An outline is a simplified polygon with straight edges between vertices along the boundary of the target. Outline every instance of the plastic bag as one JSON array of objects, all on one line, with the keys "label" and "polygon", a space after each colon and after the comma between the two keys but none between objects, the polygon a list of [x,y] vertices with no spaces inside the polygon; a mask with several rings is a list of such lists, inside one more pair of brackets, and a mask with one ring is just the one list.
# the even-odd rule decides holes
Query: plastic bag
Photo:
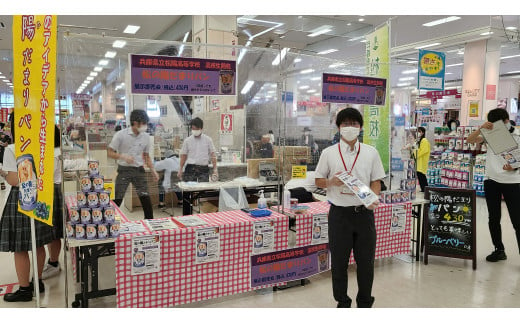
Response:
[{"label": "plastic bag", "polygon": [[219,200],[219,211],[239,210],[240,209],[249,207],[246,196],[242,187],[243,186],[234,186],[230,187],[220,187]]}]

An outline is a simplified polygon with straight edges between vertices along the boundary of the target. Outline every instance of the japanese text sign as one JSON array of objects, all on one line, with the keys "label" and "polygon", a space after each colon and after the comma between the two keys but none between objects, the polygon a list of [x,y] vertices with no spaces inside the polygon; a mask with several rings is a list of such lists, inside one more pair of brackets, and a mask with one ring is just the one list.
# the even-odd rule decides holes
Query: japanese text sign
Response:
[{"label": "japanese text sign", "polygon": [[384,105],[386,96],[386,79],[367,77],[331,74],[323,73],[322,102],[343,103],[361,104]]},{"label": "japanese text sign", "polygon": [[436,90],[444,90],[445,66],[445,53],[425,50],[419,50],[419,60],[418,77],[419,89]]},{"label": "japanese text sign", "polygon": [[285,250],[251,256],[251,288],[260,286],[290,281],[303,279],[327,270],[329,269],[329,251],[328,244],[320,244]]},{"label": "japanese text sign", "polygon": [[293,165],[292,168],[292,178],[295,179],[293,178],[306,179],[307,167],[306,165]]},{"label": "japanese text sign", "polygon": [[131,70],[131,92],[134,94],[157,94],[180,95],[192,95],[196,96],[209,95],[236,95],[236,62],[227,60],[202,59],[179,57],[160,56],[140,55],[130,54]]},{"label": "japanese text sign", "polygon": [[56,64],[57,36],[57,17],[50,15],[24,15],[13,17],[13,78],[15,93],[15,113],[14,117],[15,131],[15,151],[17,162],[20,195],[18,210],[22,213],[42,222],[52,225],[54,186],[54,131]]}]

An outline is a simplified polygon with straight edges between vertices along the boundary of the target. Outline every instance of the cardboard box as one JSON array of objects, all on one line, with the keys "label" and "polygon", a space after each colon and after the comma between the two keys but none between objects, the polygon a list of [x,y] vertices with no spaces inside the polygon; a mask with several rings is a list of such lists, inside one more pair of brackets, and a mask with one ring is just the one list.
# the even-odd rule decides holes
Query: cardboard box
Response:
[{"label": "cardboard box", "polygon": [[[250,178],[254,178],[258,179],[259,177],[259,164],[262,163],[271,163],[275,165],[279,164],[276,158],[262,158],[260,159],[248,159],[247,162],[247,176]],[[279,171],[279,167],[277,167],[278,173]]]},{"label": "cardboard box", "polygon": [[274,157],[278,159],[279,157],[283,165],[283,172],[284,180],[289,181],[292,177],[292,165],[307,165],[311,160],[311,152],[310,147],[304,146],[288,146],[284,147],[280,146],[274,146]]}]

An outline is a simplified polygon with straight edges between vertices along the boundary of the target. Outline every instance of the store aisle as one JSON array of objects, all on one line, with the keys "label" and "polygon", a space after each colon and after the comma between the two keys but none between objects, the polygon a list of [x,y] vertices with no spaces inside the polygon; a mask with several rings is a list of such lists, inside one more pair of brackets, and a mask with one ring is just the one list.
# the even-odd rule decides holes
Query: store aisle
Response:
[{"label": "store aisle", "polygon": [[[377,298],[374,307],[381,308],[476,308],[480,307],[493,308],[514,308],[519,306],[520,282],[520,257],[509,216],[503,217],[503,232],[508,260],[495,263],[487,263],[484,258],[492,251],[492,247],[487,227],[487,211],[484,199],[477,198],[477,250],[478,262],[476,271],[472,270],[471,261],[430,256],[428,266],[420,262],[408,262],[397,258],[393,258],[376,261],[373,295]],[[270,288],[181,306],[187,308],[209,307],[218,308],[326,308],[336,307],[332,295],[330,271],[310,278],[310,283],[304,286],[298,286],[273,292]],[[41,305],[45,307],[64,307],[64,284],[65,276],[62,270],[61,275],[45,280],[46,291],[42,296]],[[12,254],[0,253],[0,285],[17,282]],[[90,307],[116,307],[115,295],[90,301]],[[357,285],[355,277],[356,266],[349,266],[350,297],[354,298],[357,291]],[[114,256],[100,259],[101,272],[107,273],[114,265]],[[36,302],[20,303],[7,303],[0,299],[0,307],[34,307]],[[109,274],[100,281],[100,288],[114,286],[115,274]],[[138,210],[128,215],[130,219],[139,219],[143,213]],[[69,293],[70,305],[75,291],[70,288]],[[5,191],[0,191],[0,201],[4,200]],[[157,217],[163,213],[158,210],[154,211]],[[175,209],[175,214],[181,214],[180,209]],[[75,284],[69,281],[71,287]]]}]

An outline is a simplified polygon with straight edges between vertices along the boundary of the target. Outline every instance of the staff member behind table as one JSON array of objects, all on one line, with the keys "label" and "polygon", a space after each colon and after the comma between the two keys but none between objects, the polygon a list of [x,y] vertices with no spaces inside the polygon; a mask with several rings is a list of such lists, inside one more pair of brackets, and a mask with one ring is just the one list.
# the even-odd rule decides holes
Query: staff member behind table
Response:
[{"label": "staff member behind table", "polygon": [[323,151],[315,171],[316,187],[327,189],[327,198],[331,204],[329,215],[329,243],[331,254],[331,264],[333,295],[338,303],[337,307],[351,307],[351,298],[347,295],[348,281],[347,271],[350,254],[353,249],[357,269],[358,293],[356,299],[357,307],[372,307],[375,298],[371,296],[374,273],[374,265],[376,241],[376,231],[373,211],[379,203],[378,201],[366,208],[356,196],[335,175],[346,170],[367,185],[376,195],[380,193],[380,180],[386,176],[379,154],[375,148],[358,141],[358,136],[363,124],[363,119],[360,112],[353,108],[346,108],[339,113],[336,120],[336,124],[340,131],[341,140],[338,144],[328,147]]},{"label": "staff member behind table", "polygon": [[144,167],[144,163],[149,167],[156,182],[159,177],[157,173],[154,169],[152,161],[149,155],[150,145],[150,135],[146,132],[149,119],[144,110],[132,110],[130,117],[131,127],[116,132],[108,148],[108,157],[112,158],[117,160],[118,166],[115,188],[115,203],[119,206],[121,205],[123,198],[129,184],[132,183],[136,190],[142,206],[145,219],[153,219],[153,209],[148,190]]},{"label": "staff member behind table", "polygon": [[425,138],[425,134],[426,130],[424,127],[417,127],[417,138],[418,136],[417,145],[417,149],[414,153],[417,161],[416,162],[417,176],[420,184],[421,192],[423,192],[428,183],[426,175],[430,153],[430,145],[429,141]]},{"label": "staff member behind table", "polygon": [[[163,209],[166,207],[164,202],[165,200],[165,193],[172,190],[171,183],[171,173],[176,171],[178,173],[180,162],[178,157],[175,157],[173,150],[167,150],[165,153],[165,157],[163,160],[155,162],[155,167],[156,171],[164,171],[163,180],[159,182],[159,208]],[[182,201],[182,194],[176,190],[175,193],[179,202]]]},{"label": "staff member behind table", "polygon": [[185,140],[181,149],[181,153],[180,168],[178,172],[178,178],[184,181],[207,182],[209,181],[209,161],[211,160],[213,167],[213,175],[218,176],[217,167],[217,158],[215,154],[215,150],[212,139],[208,136],[202,133],[203,126],[203,122],[199,117],[192,119],[191,123],[192,135]]},{"label": "staff member behind table", "polygon": [[[501,220],[501,202],[503,197],[507,207],[510,218],[516,233],[516,240],[520,249],[520,215],[519,211],[520,207],[520,173],[518,169],[514,169],[499,155],[494,154],[488,147],[486,159],[486,179],[484,182],[484,190],[488,211],[489,221],[488,223],[491,237],[495,250],[485,258],[488,262],[494,262],[507,259],[504,245],[502,241]],[[485,140],[480,134],[480,129],[493,129],[493,122],[502,120],[513,136],[516,142],[520,145],[520,137],[515,133],[510,123],[509,116],[506,110],[498,108],[489,111],[487,117],[487,121],[478,129],[470,134],[467,139],[469,143],[481,143]]]},{"label": "staff member behind table", "polygon": [[270,143],[270,139],[269,135],[263,135],[261,139],[260,154],[261,158],[273,158],[274,155],[273,148],[272,144]]}]

